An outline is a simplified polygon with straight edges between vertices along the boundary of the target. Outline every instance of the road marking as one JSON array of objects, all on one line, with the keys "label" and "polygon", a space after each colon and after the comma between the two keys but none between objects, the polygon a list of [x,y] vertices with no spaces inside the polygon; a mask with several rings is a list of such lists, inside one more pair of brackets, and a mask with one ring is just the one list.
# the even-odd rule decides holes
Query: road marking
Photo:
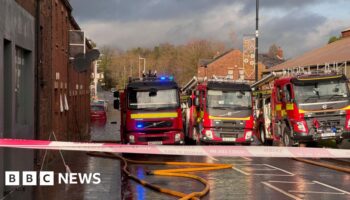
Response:
[{"label": "road marking", "polygon": [[232,167],[233,169],[243,174],[249,176],[247,175],[251,175],[251,174],[241,170],[235,167]]},{"label": "road marking", "polygon": [[263,164],[238,164],[236,165],[244,166],[257,165],[265,165]]},{"label": "road marking", "polygon": [[239,157],[242,158],[248,161],[252,161],[252,159],[247,157]]},{"label": "road marking", "polygon": [[252,170],[257,171],[274,171],[277,169],[256,169],[252,168],[251,170],[247,170],[246,168],[246,171],[254,171]]},{"label": "road marking", "polygon": [[296,193],[311,194],[331,194],[340,195],[344,195],[344,193],[334,192],[326,192],[310,191],[303,191],[289,190],[288,192],[292,193]]},{"label": "road marking", "polygon": [[318,181],[313,181],[313,182],[324,186],[335,190],[341,192],[345,194],[350,195],[350,192],[345,191],[335,187],[329,185],[324,183],[322,183]]},{"label": "road marking", "polygon": [[[297,182],[285,181],[269,181],[267,182],[274,183],[279,183],[294,184],[298,184],[301,182]],[[314,183],[311,182],[307,183],[302,183],[305,184],[311,184],[309,185],[314,184],[316,183]]]},{"label": "road marking", "polygon": [[277,167],[267,164],[264,165],[268,166],[272,168],[275,168],[276,169],[284,172],[292,176],[296,175],[290,172]]},{"label": "road marking", "polygon": [[266,182],[262,182],[262,184],[263,184],[270,188],[283,194],[293,199],[298,200],[302,200],[302,199],[298,197],[283,190],[270,184]]},{"label": "road marking", "polygon": [[[269,169],[260,169],[262,168],[255,169],[252,167],[250,168],[252,169],[240,169],[236,167],[232,168],[239,172],[246,175],[263,176],[294,176],[294,174],[290,172],[276,167],[271,165],[265,164],[235,164],[235,166],[264,166],[269,167]],[[255,171],[279,171],[284,173],[286,174],[269,174],[263,173],[265,174],[259,173],[249,173]]]}]

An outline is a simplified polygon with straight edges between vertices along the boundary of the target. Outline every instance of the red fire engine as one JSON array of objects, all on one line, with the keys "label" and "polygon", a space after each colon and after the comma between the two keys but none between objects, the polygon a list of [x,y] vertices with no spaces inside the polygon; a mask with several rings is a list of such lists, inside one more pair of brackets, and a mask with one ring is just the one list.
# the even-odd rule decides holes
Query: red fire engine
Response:
[{"label": "red fire engine", "polygon": [[163,76],[159,78],[152,74],[150,74],[142,78],[129,79],[129,82],[124,90],[120,92],[115,92],[114,95],[117,99],[114,103],[114,107],[120,110],[121,116],[121,124],[120,128],[121,140],[122,144],[184,144],[184,139],[182,117],[180,102],[179,88],[172,76],[167,77]]},{"label": "red fire engine", "polygon": [[254,92],[256,99],[258,121],[257,126],[258,132],[257,136],[264,144],[272,144],[274,140],[286,146],[302,145],[323,140],[335,139],[339,143],[344,138],[349,138],[350,134],[350,95],[347,83],[347,79],[344,75],[330,74],[322,74],[289,76],[283,77],[283,74],[273,73],[251,86],[258,91]]},{"label": "red fire engine", "polygon": [[195,77],[181,89],[184,94],[189,95],[187,103],[184,107],[185,123],[185,131],[186,139],[191,142],[202,143],[235,143],[250,144],[252,141],[254,121],[252,103],[252,94],[250,86],[246,83],[229,80],[219,79],[199,79]]}]

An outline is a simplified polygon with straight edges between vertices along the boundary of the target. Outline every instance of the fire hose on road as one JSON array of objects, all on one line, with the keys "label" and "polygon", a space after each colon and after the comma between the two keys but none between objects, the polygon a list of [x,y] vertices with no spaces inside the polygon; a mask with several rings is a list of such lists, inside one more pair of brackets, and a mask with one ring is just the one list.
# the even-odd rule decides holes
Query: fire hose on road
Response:
[{"label": "fire hose on road", "polygon": [[[146,161],[140,161],[128,159],[121,156],[117,154],[111,153],[102,153],[92,152],[87,155],[107,158],[118,159],[123,162],[123,171],[129,178],[146,187],[158,192],[177,197],[182,200],[195,199],[199,199],[204,196],[209,192],[210,188],[208,181],[201,177],[196,175],[190,174],[186,174],[189,172],[208,171],[226,169],[232,168],[233,166],[229,164],[206,163],[188,162],[168,162]],[[149,183],[137,177],[130,173],[128,169],[128,164],[157,165],[177,166],[186,167],[186,168],[167,169],[161,170],[155,170],[146,173],[149,175],[154,175],[163,176],[178,177],[189,178],[197,181],[201,183],[205,186],[203,190],[197,192],[193,192],[189,194],[184,193]]]}]

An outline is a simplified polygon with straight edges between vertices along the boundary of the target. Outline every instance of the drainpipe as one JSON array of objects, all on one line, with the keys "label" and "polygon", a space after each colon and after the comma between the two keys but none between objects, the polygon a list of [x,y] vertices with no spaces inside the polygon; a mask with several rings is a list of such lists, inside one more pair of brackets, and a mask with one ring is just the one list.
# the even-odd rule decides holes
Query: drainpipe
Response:
[{"label": "drainpipe", "polygon": [[[36,0],[36,12],[35,17],[36,21],[35,42],[36,42],[35,47],[35,54],[36,58],[35,63],[35,100],[34,113],[35,111],[34,118],[34,139],[38,140],[40,136],[39,134],[40,132],[40,105],[39,107],[40,101],[40,71],[41,61],[40,54],[41,50],[40,29],[40,0]],[[37,149],[34,154],[34,160],[35,164],[39,162],[39,153]]]}]

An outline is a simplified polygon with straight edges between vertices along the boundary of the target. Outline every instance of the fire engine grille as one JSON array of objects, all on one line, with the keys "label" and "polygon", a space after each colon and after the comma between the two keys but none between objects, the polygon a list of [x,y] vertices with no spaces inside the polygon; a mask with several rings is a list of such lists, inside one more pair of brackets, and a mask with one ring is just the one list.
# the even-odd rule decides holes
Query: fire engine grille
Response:
[{"label": "fire engine grille", "polygon": [[244,136],[244,132],[231,132],[233,131],[229,132],[224,132],[216,131],[215,134],[217,137],[224,138],[240,138]]},{"label": "fire engine grille", "polygon": [[144,128],[168,128],[173,126],[173,122],[171,121],[147,121],[142,123]]},{"label": "fire engine grille", "polygon": [[310,128],[314,127],[314,122],[315,118],[319,123],[321,128],[322,127],[334,127],[343,128],[345,125],[345,116],[343,117],[329,117],[309,118],[306,120],[307,122],[308,127]]},{"label": "fire engine grille", "polygon": [[238,135],[240,134],[232,133],[221,133],[220,136],[222,138],[238,138]]},{"label": "fire engine grille", "polygon": [[237,121],[222,121],[222,126],[225,127],[229,127],[244,128],[245,126],[245,122]]},{"label": "fire engine grille", "polygon": [[140,137],[139,140],[141,142],[151,142],[160,141],[164,141],[168,139],[168,137],[163,136],[165,137],[159,136],[161,137]]},{"label": "fire engine grille", "polygon": [[320,125],[326,127],[332,127],[339,126],[340,124],[340,119],[338,120],[331,120],[319,121]]}]

